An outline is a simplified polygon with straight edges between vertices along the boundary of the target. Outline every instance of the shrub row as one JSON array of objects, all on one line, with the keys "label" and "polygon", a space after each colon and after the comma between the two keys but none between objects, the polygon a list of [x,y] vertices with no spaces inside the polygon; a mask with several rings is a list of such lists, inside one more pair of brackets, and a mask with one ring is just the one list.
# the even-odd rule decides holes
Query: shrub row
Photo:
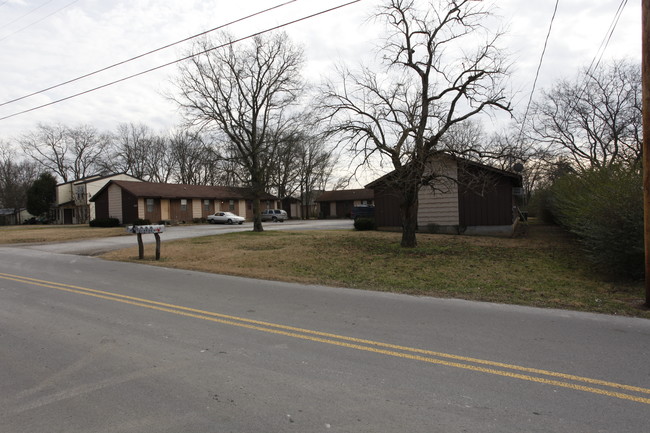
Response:
[{"label": "shrub row", "polygon": [[354,227],[355,229],[360,231],[367,230],[375,230],[376,226],[374,218],[356,218],[354,221]]},{"label": "shrub row", "polygon": [[90,227],[116,227],[120,226],[120,221],[116,218],[96,218],[98,219],[94,219],[89,222]]},{"label": "shrub row", "polygon": [[578,236],[590,260],[597,265],[600,270],[612,275],[636,278],[642,277],[644,268],[644,246],[642,173],[640,169],[623,166],[612,166],[605,168],[599,168],[579,173],[562,176],[548,189],[539,193],[540,215],[543,219],[560,224]]}]

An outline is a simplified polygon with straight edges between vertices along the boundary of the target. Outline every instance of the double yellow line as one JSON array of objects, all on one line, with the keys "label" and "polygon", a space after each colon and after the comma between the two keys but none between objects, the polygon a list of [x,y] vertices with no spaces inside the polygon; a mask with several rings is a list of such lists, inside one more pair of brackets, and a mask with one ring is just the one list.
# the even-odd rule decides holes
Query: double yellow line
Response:
[{"label": "double yellow line", "polygon": [[517,379],[587,392],[646,404],[650,404],[650,389],[562,373],[486,360],[403,346],[323,332],[266,322],[191,308],[99,290],[64,284],[4,273],[0,273],[2,279],[74,293],[197,319],[305,340],[417,361]]}]

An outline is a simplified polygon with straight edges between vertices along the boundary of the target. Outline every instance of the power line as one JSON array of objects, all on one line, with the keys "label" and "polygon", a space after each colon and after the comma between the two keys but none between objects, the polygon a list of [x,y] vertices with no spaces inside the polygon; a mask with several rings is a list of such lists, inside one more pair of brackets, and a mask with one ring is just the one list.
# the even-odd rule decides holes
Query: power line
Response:
[{"label": "power line", "polygon": [[521,127],[519,135],[517,142],[520,142],[524,127],[529,111],[533,98],[540,72],[543,61],[552,29],[553,25],[557,12],[559,4],[559,0],[556,0],[555,5],[542,51],[536,72],[532,88],[527,105],[524,116],[522,120]]},{"label": "power line", "polygon": [[10,37],[15,34],[20,32],[26,29],[43,21],[53,15],[61,11],[78,2],[80,0],[75,0],[58,9],[45,16],[40,19],[25,26],[1,38],[0,37],[0,41],[2,41]]},{"label": "power line", "polygon": [[113,85],[169,66],[182,62],[217,49],[225,47],[275,30],[325,14],[362,1],[363,0],[353,0],[353,1],[311,14],[297,19],[286,22],[229,42],[224,44],[207,49],[162,65],[104,84],[88,90],[35,107],[8,115],[0,118],[0,121],[43,108],[99,90]]},{"label": "power line", "polygon": [[585,73],[582,81],[579,86],[580,90],[572,105],[570,107],[569,112],[575,109],[578,105],[582,96],[586,90],[588,85],[588,80],[592,72],[594,72],[599,66],[606,49],[612,37],[624,9],[627,4],[628,0],[622,0],[608,29],[595,55]]},{"label": "power line", "polygon": [[146,56],[163,50],[209,33],[263,14],[275,9],[285,6],[299,0],[290,0],[283,3],[232,21],[221,25],[211,29],[169,44],[147,52],[100,69],[63,82],[28,94],[11,100],[0,103],[0,107],[8,104],[13,103],[44,92],[69,84],[105,71],[141,58]]},{"label": "power line", "polygon": [[[585,77],[583,81],[580,85],[581,89],[576,98],[571,109],[575,108],[579,102],[580,98],[586,89],[587,84],[586,81],[589,74],[598,67],[616,28],[623,11],[629,0],[621,0],[614,17],[595,55],[585,73]],[[519,142],[523,133],[524,126],[528,115],[541,65],[542,59],[540,59],[535,79],[524,117],[523,118],[518,140]],[[551,22],[542,54],[543,59],[546,48],[546,47],[558,6],[559,0],[557,0]]]},{"label": "power line", "polygon": [[5,28],[31,14],[37,10],[52,2],[54,0],[49,0],[44,3],[39,6],[38,6],[26,13],[11,21],[7,23],[3,24],[1,28]]},{"label": "power line", "polygon": [[[587,74],[591,71],[596,69],[599,65],[612,37],[624,9],[628,2],[628,0],[622,0],[619,6],[604,38],[600,45],[598,50],[588,69],[587,70]],[[596,57],[598,59],[596,62]]]}]

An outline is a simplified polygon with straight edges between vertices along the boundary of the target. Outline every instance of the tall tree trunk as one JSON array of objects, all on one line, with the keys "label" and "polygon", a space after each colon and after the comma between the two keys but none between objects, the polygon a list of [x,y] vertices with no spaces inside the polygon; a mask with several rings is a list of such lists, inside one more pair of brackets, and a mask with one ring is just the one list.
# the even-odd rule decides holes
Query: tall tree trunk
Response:
[{"label": "tall tree trunk", "polygon": [[400,206],[401,217],[402,221],[402,234],[401,247],[409,248],[413,248],[417,246],[416,233],[417,227],[418,205],[418,195],[417,188],[409,188],[409,190],[404,193],[404,200]]},{"label": "tall tree trunk", "polygon": [[253,200],[253,224],[254,222],[253,231],[256,232],[262,232],[264,231],[261,219],[260,202],[259,195],[256,194],[255,198]]}]

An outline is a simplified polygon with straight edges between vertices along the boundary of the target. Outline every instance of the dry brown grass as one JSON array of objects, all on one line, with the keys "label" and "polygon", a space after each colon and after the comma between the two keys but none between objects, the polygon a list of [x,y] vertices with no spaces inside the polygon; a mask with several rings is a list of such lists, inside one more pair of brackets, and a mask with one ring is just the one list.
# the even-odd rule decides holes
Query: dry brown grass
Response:
[{"label": "dry brown grass", "polygon": [[61,242],[97,238],[125,235],[127,234],[123,227],[107,228],[99,228],[77,225],[21,225],[19,226],[0,226],[0,244],[40,243],[55,242]]},{"label": "dry brown grass", "polygon": [[[586,263],[579,252],[579,246],[566,234],[554,227],[531,225],[526,236],[511,239],[419,234],[417,249],[403,249],[399,247],[400,233],[343,231],[276,232],[253,233],[249,232],[220,235],[164,243],[160,262],[153,261],[153,250],[147,250],[146,264],[216,273],[310,284],[317,284],[486,301],[650,317],[650,312],[642,307],[642,284],[635,282],[611,282],[598,275]],[[137,247],[105,254],[103,258],[137,262]]]}]

